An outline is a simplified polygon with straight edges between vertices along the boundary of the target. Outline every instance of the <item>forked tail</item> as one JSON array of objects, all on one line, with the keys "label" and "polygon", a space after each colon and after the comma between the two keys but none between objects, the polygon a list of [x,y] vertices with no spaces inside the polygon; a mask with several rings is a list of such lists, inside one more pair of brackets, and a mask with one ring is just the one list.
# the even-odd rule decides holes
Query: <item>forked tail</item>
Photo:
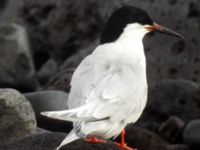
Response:
[{"label": "forked tail", "polygon": [[76,140],[80,138],[81,137],[78,137],[75,133],[73,129],[65,138],[57,148],[56,150],[58,150],[63,146]]}]

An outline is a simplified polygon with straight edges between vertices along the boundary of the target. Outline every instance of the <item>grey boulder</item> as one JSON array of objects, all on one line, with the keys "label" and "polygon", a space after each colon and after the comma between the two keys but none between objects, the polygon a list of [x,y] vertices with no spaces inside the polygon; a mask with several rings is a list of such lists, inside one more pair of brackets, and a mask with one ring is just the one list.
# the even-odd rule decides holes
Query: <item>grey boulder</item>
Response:
[{"label": "grey boulder", "polygon": [[198,120],[193,120],[188,123],[184,130],[183,135],[183,139],[185,143],[190,145],[194,147],[198,147],[199,150],[200,148],[200,119],[196,119]]},{"label": "grey boulder", "polygon": [[42,133],[40,133],[34,134],[28,137],[21,140],[5,146],[0,146],[0,150],[55,150],[55,149],[60,143],[64,138],[66,135],[63,133],[62,133],[44,132]]},{"label": "grey boulder", "polygon": [[17,91],[13,89],[0,89],[0,135],[1,139],[0,141],[0,145],[7,144],[14,142],[30,135],[34,133],[36,129],[36,122],[35,115],[29,102],[24,96]]},{"label": "grey boulder", "polygon": [[0,51],[0,87],[3,88],[14,88],[22,92],[35,90],[38,86],[37,81],[35,78],[35,72],[31,55],[28,42],[26,31],[23,27],[17,24],[1,24],[0,27],[0,46],[1,44]]},{"label": "grey boulder", "polygon": [[158,130],[160,124],[165,121],[171,116],[176,116],[183,120],[185,122],[187,122],[200,117],[200,111],[199,107],[200,101],[200,86],[199,84],[192,81],[185,80],[181,79],[177,80],[172,80],[168,79],[170,80],[164,80],[154,85],[149,87],[148,98],[148,103],[143,114],[138,123],[139,124],[150,129],[152,126],[156,126],[155,127],[154,131]]},{"label": "grey boulder", "polygon": [[40,113],[44,111],[54,111],[59,110],[68,109],[67,105],[68,95],[66,92],[53,90],[47,90],[49,91],[32,92],[28,93],[24,93],[24,95],[30,102],[33,108],[36,115],[37,121],[39,127],[54,131],[69,131],[72,129],[72,125],[71,122],[58,120],[57,119],[49,118],[45,116],[42,116]]},{"label": "grey boulder", "polygon": [[37,73],[37,75],[38,79],[41,84],[42,85],[46,84],[52,76],[53,76],[57,73],[58,67],[56,61],[53,59],[49,59],[42,67]]}]

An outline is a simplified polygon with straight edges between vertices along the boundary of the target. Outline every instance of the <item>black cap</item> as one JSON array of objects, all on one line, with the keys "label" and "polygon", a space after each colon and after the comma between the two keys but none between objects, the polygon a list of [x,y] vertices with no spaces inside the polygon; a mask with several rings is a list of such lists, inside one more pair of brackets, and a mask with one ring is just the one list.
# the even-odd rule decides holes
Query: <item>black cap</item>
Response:
[{"label": "black cap", "polygon": [[153,25],[153,22],[146,12],[139,8],[131,6],[126,6],[122,7],[113,13],[108,20],[104,29],[100,42],[100,44],[102,44],[116,41],[118,38],[122,33],[127,24],[134,23],[138,23],[142,25]]}]

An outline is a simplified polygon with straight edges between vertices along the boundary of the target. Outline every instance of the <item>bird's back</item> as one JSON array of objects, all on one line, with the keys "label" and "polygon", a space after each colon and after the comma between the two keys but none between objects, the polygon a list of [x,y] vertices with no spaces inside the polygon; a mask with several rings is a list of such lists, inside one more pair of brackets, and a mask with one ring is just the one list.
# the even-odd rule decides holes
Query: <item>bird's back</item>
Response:
[{"label": "bird's back", "polygon": [[[71,85],[71,89],[68,104],[70,109],[72,108],[79,107],[92,101],[104,102],[107,101],[115,101],[123,107],[124,107],[124,110],[130,110],[134,108],[137,104],[141,105],[141,111],[142,111],[146,102],[147,85],[146,82],[146,64],[141,59],[141,62],[135,62],[130,56],[123,53],[123,48],[121,45],[113,44],[109,44],[97,47],[92,54],[85,58],[78,67],[74,73],[72,78]],[[119,108],[117,104],[115,109],[115,104],[111,103],[104,106],[104,111],[111,108],[113,115]],[[124,102],[128,102],[125,105]],[[144,98],[144,100],[141,99]]]}]

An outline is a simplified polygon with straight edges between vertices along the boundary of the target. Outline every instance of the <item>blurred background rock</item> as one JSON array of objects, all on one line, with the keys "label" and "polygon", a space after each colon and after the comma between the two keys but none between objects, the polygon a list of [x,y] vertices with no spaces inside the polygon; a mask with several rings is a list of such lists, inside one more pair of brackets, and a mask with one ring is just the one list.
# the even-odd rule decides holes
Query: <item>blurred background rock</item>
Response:
[{"label": "blurred background rock", "polygon": [[[74,70],[84,57],[91,53],[98,43],[104,24],[111,13],[118,8],[124,5],[132,5],[140,7],[149,13],[155,21],[176,31],[185,37],[185,41],[158,34],[153,34],[146,36],[144,40],[145,52],[147,59],[147,75],[149,86],[148,104],[140,120],[134,125],[127,126],[127,138],[128,144],[141,150],[189,150],[200,150],[200,127],[199,123],[200,113],[200,16],[200,0],[164,0],[166,1],[155,0],[77,0],[0,0],[0,97],[4,97],[0,101],[0,135],[8,135],[0,140],[0,150],[18,150],[39,149],[43,150],[47,149],[51,150],[55,148],[66,134],[60,132],[68,132],[71,128],[71,123],[50,119],[40,116],[40,111],[65,109],[68,94],[70,87],[69,83]],[[62,149],[85,149],[92,149],[94,145],[87,145],[81,140]],[[95,149],[105,149],[105,145],[98,145]],[[107,146],[111,149],[118,149],[112,145]],[[32,122],[30,129],[29,121]],[[36,112],[31,116],[31,112]],[[17,128],[13,128],[13,123]]]}]

